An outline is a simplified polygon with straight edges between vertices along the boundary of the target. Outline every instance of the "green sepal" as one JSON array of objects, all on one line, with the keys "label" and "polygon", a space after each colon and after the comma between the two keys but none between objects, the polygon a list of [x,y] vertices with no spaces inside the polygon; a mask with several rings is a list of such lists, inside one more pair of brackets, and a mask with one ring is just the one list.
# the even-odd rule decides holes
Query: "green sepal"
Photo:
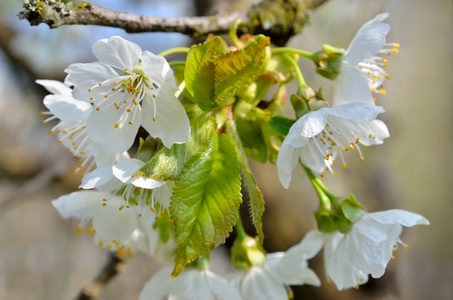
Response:
[{"label": "green sepal", "polygon": [[164,181],[177,179],[187,161],[198,152],[200,148],[208,144],[214,135],[215,131],[215,119],[210,115],[205,114],[194,119],[191,123],[191,135],[188,142],[181,144],[175,144],[169,149],[164,147],[158,152],[139,170],[133,176],[145,176],[152,179]]},{"label": "green sepal", "polygon": [[341,202],[341,209],[344,215],[349,221],[353,223],[357,222],[360,218],[362,218],[365,213],[365,210],[363,206],[357,201],[355,197],[351,194],[349,199],[346,199]]},{"label": "green sepal", "polygon": [[178,276],[186,264],[198,258],[207,254],[224,241],[231,231],[238,218],[238,210],[242,201],[241,188],[241,178],[236,148],[230,137],[223,135],[214,135],[207,145],[203,148],[186,163],[180,175],[175,182],[169,210],[173,224],[173,232],[177,246],[175,266],[171,277]]},{"label": "green sepal", "polygon": [[242,176],[244,184],[249,196],[249,206],[252,219],[254,226],[262,244],[264,238],[263,225],[262,221],[262,217],[265,210],[265,203],[261,192],[257,185],[256,180],[249,166],[246,154],[244,150],[235,125],[234,121],[231,119],[227,120],[226,127],[227,133],[232,139],[235,144],[237,149]]},{"label": "green sepal", "polygon": [[234,242],[231,248],[231,258],[234,269],[239,270],[246,270],[254,266],[260,265],[265,261],[266,257],[266,253],[261,244],[258,240],[248,236],[244,238],[237,238]]},{"label": "green sepal", "polygon": [[316,72],[320,75],[329,79],[333,80],[337,78],[341,72],[343,61],[343,57],[345,50],[341,48],[334,47],[323,43],[323,51],[317,52],[317,56],[314,60],[317,66]]},{"label": "green sepal", "polygon": [[331,213],[330,218],[335,226],[338,230],[339,231],[344,234],[348,232],[351,228],[352,227],[352,223],[342,216],[332,214]]},{"label": "green sepal", "polygon": [[314,214],[318,225],[319,230],[324,233],[332,233],[336,231],[337,231],[337,227],[335,225],[328,212],[319,212]]},{"label": "green sepal", "polygon": [[186,85],[186,89],[203,111],[210,111],[216,108],[219,105],[214,101],[215,89],[215,68],[213,62],[213,58],[217,53],[218,49],[222,47],[222,38],[217,36],[201,44],[192,46],[187,56],[184,75]]},{"label": "green sepal", "polygon": [[293,120],[283,117],[279,116],[275,116],[271,118],[270,118],[268,122],[268,123],[272,129],[273,129],[277,132],[285,136],[288,134],[290,129],[296,121],[297,120]]}]

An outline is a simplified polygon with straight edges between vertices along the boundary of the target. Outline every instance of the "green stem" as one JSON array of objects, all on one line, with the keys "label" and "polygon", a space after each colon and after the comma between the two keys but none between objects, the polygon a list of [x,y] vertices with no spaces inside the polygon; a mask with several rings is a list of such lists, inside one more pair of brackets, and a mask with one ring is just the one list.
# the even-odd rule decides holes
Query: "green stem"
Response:
[{"label": "green stem", "polygon": [[296,76],[299,86],[300,89],[309,87],[308,86],[304,79],[301,71],[300,68],[297,63],[293,58],[286,54],[281,54],[282,58],[286,60],[287,62],[291,64],[296,74]]},{"label": "green stem", "polygon": [[324,210],[332,211],[331,210],[331,202],[330,200],[333,195],[329,192],[320,179],[316,177],[316,176],[311,169],[304,166],[300,161],[300,163],[304,169],[310,180],[319,198],[320,202],[320,207]]},{"label": "green stem", "polygon": [[317,56],[317,52],[313,52],[305,51],[297,49],[285,47],[278,47],[280,48],[276,48],[272,49],[272,55],[279,55],[289,53],[293,53],[309,59],[313,61],[315,61]]},{"label": "green stem", "polygon": [[178,47],[176,48],[172,48],[164,51],[158,54],[158,56],[166,56],[177,53],[188,53],[190,49],[191,48],[185,47]]},{"label": "green stem", "polygon": [[237,35],[237,31],[238,25],[242,23],[242,20],[238,19],[236,19],[234,23],[230,29],[229,31],[229,35],[232,42],[237,48],[240,48],[239,41]]},{"label": "green stem", "polygon": [[171,61],[173,62],[169,62],[170,67],[179,66],[185,66],[186,62],[187,61]]},{"label": "green stem", "polygon": [[240,214],[240,212],[238,212],[238,217],[237,222],[235,226],[235,228],[237,235],[237,239],[240,241],[248,237],[249,237],[246,232],[243,226],[242,221]]}]

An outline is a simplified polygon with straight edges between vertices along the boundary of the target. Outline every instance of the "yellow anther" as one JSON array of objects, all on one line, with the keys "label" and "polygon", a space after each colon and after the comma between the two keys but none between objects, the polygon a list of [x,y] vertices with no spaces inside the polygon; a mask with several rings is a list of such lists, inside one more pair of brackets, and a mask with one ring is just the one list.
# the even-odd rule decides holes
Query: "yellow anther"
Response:
[{"label": "yellow anther", "polygon": [[81,226],[79,226],[81,225],[77,226],[77,234],[80,235],[81,235],[83,231]]},{"label": "yellow anther", "polygon": [[98,107],[97,106],[96,111],[99,111],[101,109]]},{"label": "yellow anther", "polygon": [[395,48],[394,49],[393,47],[392,52],[396,54],[399,52],[399,49]]},{"label": "yellow anther", "polygon": [[131,125],[132,125],[132,122],[131,121],[127,122]]},{"label": "yellow anther", "polygon": [[127,71],[128,69],[129,68],[125,68],[124,71]]},{"label": "yellow anther", "polygon": [[114,83],[116,85],[118,85],[118,81],[116,79]]},{"label": "yellow anther", "polygon": [[118,255],[120,256],[124,256],[125,253],[123,248],[121,247],[119,247],[118,250]]},{"label": "yellow anther", "polygon": [[385,95],[386,93],[386,91],[382,89],[378,92],[382,95]]},{"label": "yellow anther", "polygon": [[320,177],[324,178],[324,174],[320,174]]},{"label": "yellow anther", "polygon": [[103,203],[102,206],[106,206],[106,203]]},{"label": "yellow anther", "polygon": [[115,91],[117,89],[113,88],[112,87],[111,91]]},{"label": "yellow anther", "polygon": [[98,245],[101,247],[103,246],[104,242],[103,241],[99,241]]},{"label": "yellow anther", "polygon": [[44,111],[40,111],[40,114],[43,115],[46,113]]},{"label": "yellow anther", "polygon": [[350,143],[349,147],[352,151],[354,148],[355,147],[351,144]]},{"label": "yellow anther", "polygon": [[398,43],[393,43],[393,47],[398,48],[400,47],[400,44]]},{"label": "yellow anther", "polygon": [[360,278],[359,281],[362,282],[365,280],[362,278]]},{"label": "yellow anther", "polygon": [[391,77],[391,75],[390,74],[386,74],[386,79],[390,79]]},{"label": "yellow anther", "polygon": [[92,88],[90,88],[89,90],[88,88],[88,92],[92,92]]},{"label": "yellow anther", "polygon": [[396,260],[396,257],[394,256],[391,257],[392,260]]},{"label": "yellow anther", "polygon": [[376,88],[370,88],[371,93],[372,92],[375,92],[376,90]]},{"label": "yellow anther", "polygon": [[362,157],[361,156],[360,161],[364,161],[365,159],[366,158]]},{"label": "yellow anther", "polygon": [[393,249],[392,252],[394,254],[398,252],[398,250],[397,249]]},{"label": "yellow anther", "polygon": [[370,139],[372,136],[372,134],[370,134],[369,137]]},{"label": "yellow anther", "polygon": [[346,168],[347,166],[347,164],[345,163],[343,163],[343,167]]},{"label": "yellow anther", "polygon": [[154,120],[152,121],[156,121],[155,117],[151,118]]},{"label": "yellow anther", "polygon": [[129,108],[125,111],[130,112],[131,112],[131,109]]},{"label": "yellow anther", "polygon": [[344,148],[343,147],[339,147],[340,150],[344,150]]},{"label": "yellow anther", "polygon": [[358,290],[359,289],[359,285],[356,285],[355,288],[356,289]]},{"label": "yellow anther", "polygon": [[410,247],[408,244],[405,248],[405,250],[408,250]]},{"label": "yellow anther", "polygon": [[57,142],[61,144],[63,142],[60,140]]},{"label": "yellow anther", "polygon": [[375,79],[380,79],[382,77],[379,75],[374,76],[377,78]]},{"label": "yellow anther", "polygon": [[152,94],[152,97],[155,98],[156,98],[155,94]]},{"label": "yellow anther", "polygon": [[107,247],[108,250],[109,248],[109,251],[112,247],[112,245],[110,243]]},{"label": "yellow anther", "polygon": [[49,130],[49,134],[54,134],[54,131],[53,130]]},{"label": "yellow anther", "polygon": [[48,122],[45,120],[43,120],[42,123],[45,124]]},{"label": "yellow anther", "polygon": [[102,82],[101,83],[100,81],[99,86],[102,86]]},{"label": "yellow anther", "polygon": [[335,172],[334,173],[334,174],[337,178],[338,174]]},{"label": "yellow anther", "polygon": [[116,106],[116,109],[119,110],[121,108],[118,106]]},{"label": "yellow anther", "polygon": [[119,126],[118,122],[117,124],[114,125],[114,128],[118,128]]},{"label": "yellow anther", "polygon": [[131,248],[129,247],[128,246],[126,250],[129,255],[131,252]]},{"label": "yellow anther", "polygon": [[91,97],[90,96],[90,100],[93,100],[95,98]]},{"label": "yellow anther", "polygon": [[326,167],[326,171],[329,171],[330,170],[329,167]]},{"label": "yellow anther", "polygon": [[336,160],[333,160],[333,164],[337,165],[335,164],[337,164]]},{"label": "yellow anther", "polygon": [[107,93],[104,97],[105,98],[109,97],[108,96]]}]

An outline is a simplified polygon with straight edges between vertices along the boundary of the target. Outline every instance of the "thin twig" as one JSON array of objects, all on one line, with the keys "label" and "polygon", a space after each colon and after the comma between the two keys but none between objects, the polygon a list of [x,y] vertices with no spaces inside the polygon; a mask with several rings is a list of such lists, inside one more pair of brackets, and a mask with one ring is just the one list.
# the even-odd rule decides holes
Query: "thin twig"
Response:
[{"label": "thin twig", "polygon": [[98,274],[91,282],[85,284],[75,299],[76,300],[89,300],[97,298],[107,283],[111,280],[117,275],[125,270],[126,265],[126,261],[118,256],[109,251],[109,256],[107,261]]},{"label": "thin twig", "polygon": [[213,16],[197,17],[165,18],[140,15],[116,11],[95,6],[85,1],[80,7],[63,9],[50,2],[44,1],[31,1],[24,5],[25,10],[20,13],[19,17],[26,19],[34,26],[43,23],[48,24],[50,28],[56,28],[63,25],[95,25],[121,28],[130,33],[147,32],[177,32],[195,37],[204,36],[210,33],[217,34],[227,33],[235,20],[240,19],[244,22],[239,29],[246,33],[257,34],[261,33],[266,34],[272,38],[287,40],[292,36],[302,31],[304,25],[308,19],[306,11],[317,7],[328,0],[281,0],[277,1],[265,0],[245,11],[218,14]]}]

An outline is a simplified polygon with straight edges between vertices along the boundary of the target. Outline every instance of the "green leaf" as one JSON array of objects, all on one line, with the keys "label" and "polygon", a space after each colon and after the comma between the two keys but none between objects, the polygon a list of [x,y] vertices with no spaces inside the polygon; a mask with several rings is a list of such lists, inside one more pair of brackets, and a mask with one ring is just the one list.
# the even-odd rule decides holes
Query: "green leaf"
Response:
[{"label": "green leaf", "polygon": [[216,37],[204,43],[192,46],[188,53],[186,61],[184,77],[186,85],[186,89],[203,111],[210,111],[216,108],[219,105],[214,101],[215,89],[214,79],[215,77],[213,59],[218,49],[222,47],[222,40],[220,37]]},{"label": "green leaf", "polygon": [[257,121],[249,121],[239,117],[237,117],[236,120],[237,128],[237,132],[239,136],[246,155],[249,156],[262,163],[265,163],[267,160],[267,146],[262,133],[260,126]]},{"label": "green leaf", "polygon": [[284,117],[278,116],[274,116],[268,122],[271,127],[276,131],[281,134],[286,136],[288,134],[291,127],[296,121]]},{"label": "green leaf", "polygon": [[186,264],[208,253],[220,243],[223,243],[236,222],[238,217],[238,210],[241,203],[241,179],[236,149],[230,137],[223,135],[215,135],[209,144],[189,160],[175,183],[171,200],[170,213],[174,224],[173,229],[174,235],[177,245],[176,263],[172,276],[176,277],[184,268]]},{"label": "green leaf", "polygon": [[264,235],[262,227],[262,217],[265,209],[264,204],[264,200],[261,192],[257,185],[256,180],[248,164],[247,158],[240,139],[236,129],[236,126],[233,120],[228,120],[226,124],[227,126],[227,132],[234,142],[238,151],[239,161],[241,167],[242,175],[244,183],[249,195],[250,201],[249,206],[252,218],[253,223],[262,243],[264,239]]},{"label": "green leaf", "polygon": [[145,176],[157,180],[167,181],[168,180],[176,180],[187,161],[199,151],[203,147],[208,144],[214,135],[215,131],[215,122],[213,116],[204,114],[194,119],[191,123],[191,135],[188,142],[181,144],[175,144],[169,149],[164,147],[155,155],[138,171],[133,176]]},{"label": "green leaf", "polygon": [[221,56],[214,58],[215,72],[215,102],[221,105],[230,104],[237,89],[249,85],[261,71],[262,63],[265,51],[265,47],[270,44],[270,39],[264,36],[257,38],[256,42],[250,43],[247,47],[229,52]]}]

